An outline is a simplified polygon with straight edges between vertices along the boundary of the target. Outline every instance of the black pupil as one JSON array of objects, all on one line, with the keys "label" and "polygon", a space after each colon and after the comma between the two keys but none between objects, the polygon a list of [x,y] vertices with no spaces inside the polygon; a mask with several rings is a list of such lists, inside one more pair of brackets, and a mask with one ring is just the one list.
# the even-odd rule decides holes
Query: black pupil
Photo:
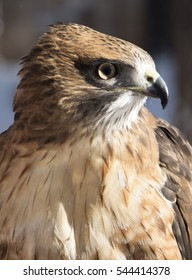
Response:
[{"label": "black pupil", "polygon": [[104,66],[102,69],[103,74],[106,76],[110,76],[112,72],[112,70],[110,66]]}]

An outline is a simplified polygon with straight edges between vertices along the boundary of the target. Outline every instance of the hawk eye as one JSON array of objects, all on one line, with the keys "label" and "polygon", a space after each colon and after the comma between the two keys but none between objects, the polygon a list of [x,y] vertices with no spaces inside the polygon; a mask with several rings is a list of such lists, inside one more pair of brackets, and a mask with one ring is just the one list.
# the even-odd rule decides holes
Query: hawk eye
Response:
[{"label": "hawk eye", "polygon": [[98,70],[98,74],[101,79],[106,80],[110,79],[114,77],[116,73],[116,66],[115,68],[114,64],[110,63],[103,63],[99,65]]}]

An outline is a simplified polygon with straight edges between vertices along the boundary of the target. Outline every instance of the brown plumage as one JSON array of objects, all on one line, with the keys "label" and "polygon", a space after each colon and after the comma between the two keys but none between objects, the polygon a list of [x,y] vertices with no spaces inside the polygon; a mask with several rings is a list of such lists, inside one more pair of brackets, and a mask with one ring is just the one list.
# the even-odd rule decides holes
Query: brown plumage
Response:
[{"label": "brown plumage", "polygon": [[0,138],[0,259],[192,259],[192,148],[177,129],[165,122],[154,117],[144,106],[147,96],[160,98],[163,108],[166,104],[168,93],[166,85],[155,69],[153,60],[145,51],[130,43],[95,31],[77,24],[58,24],[51,27],[49,32],[45,33],[27,56],[23,58],[20,74],[21,80],[14,99],[15,122]]}]

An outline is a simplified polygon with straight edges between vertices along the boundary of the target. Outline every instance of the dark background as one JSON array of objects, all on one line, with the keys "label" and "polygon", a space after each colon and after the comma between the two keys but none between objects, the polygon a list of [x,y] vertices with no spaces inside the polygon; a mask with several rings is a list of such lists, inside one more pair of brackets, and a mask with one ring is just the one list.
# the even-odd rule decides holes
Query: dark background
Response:
[{"label": "dark background", "polygon": [[147,50],[155,60],[158,70],[168,85],[170,93],[170,99],[168,107],[163,111],[160,106],[159,101],[149,99],[148,106],[156,115],[164,118],[180,128],[192,143],[192,1],[188,0],[168,0],[170,1],[157,0],[83,0],[0,0],[0,132],[4,130],[13,122],[12,101],[19,80],[16,75],[19,68],[19,59],[26,54],[36,41],[39,35],[48,29],[48,25],[59,21],[66,22],[75,22],[87,25],[102,32],[110,34],[132,42]]}]

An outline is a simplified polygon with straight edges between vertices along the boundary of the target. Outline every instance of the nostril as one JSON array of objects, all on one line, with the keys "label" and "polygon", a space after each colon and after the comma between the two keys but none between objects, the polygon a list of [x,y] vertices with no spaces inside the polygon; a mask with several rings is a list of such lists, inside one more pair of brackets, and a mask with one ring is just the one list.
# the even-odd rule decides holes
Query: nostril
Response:
[{"label": "nostril", "polygon": [[154,81],[154,80],[152,76],[147,76],[146,78],[148,82],[152,84]]}]

